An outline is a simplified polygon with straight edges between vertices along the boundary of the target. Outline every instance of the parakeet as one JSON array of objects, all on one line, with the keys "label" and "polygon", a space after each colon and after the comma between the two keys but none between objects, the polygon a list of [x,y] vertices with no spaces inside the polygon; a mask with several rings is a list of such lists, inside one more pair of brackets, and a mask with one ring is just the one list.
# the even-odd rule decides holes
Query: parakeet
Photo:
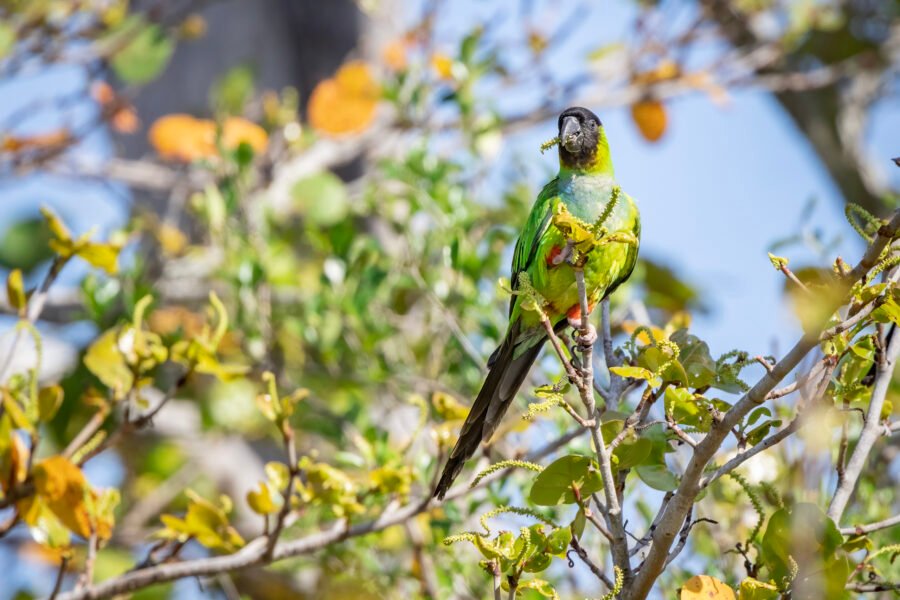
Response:
[{"label": "parakeet", "polygon": [[[619,190],[615,180],[608,141],[599,118],[590,110],[574,106],[561,113],[558,120],[559,172],[541,191],[519,236],[513,256],[511,282],[514,291],[518,288],[521,273],[526,273],[533,287],[546,301],[544,309],[556,331],[580,324],[580,304],[573,267],[565,261],[566,239],[550,221],[561,202],[572,215],[587,223],[595,223],[612,200],[616,198],[612,211],[603,225],[610,233],[627,232],[640,239],[640,216],[635,202]],[[437,498],[442,499],[468,459],[475,453],[481,442],[490,439],[546,341],[547,335],[537,312],[524,309],[522,295],[513,295],[510,302],[508,326],[504,340],[488,360],[488,374],[472,406],[434,492]],[[588,254],[583,270],[591,310],[629,277],[637,259],[638,243],[614,242],[596,248]]]}]

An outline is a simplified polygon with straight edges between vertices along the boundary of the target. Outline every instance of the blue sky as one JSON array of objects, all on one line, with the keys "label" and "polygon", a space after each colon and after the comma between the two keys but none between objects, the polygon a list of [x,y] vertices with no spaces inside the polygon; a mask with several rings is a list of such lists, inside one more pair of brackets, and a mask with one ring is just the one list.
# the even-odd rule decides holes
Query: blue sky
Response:
[{"label": "blue sky", "polygon": [[[712,313],[695,321],[694,331],[709,342],[715,355],[736,347],[763,354],[783,352],[800,332],[781,296],[783,278],[771,266],[765,253],[773,241],[797,232],[798,228],[824,231],[826,238],[843,235],[840,252],[850,263],[856,260],[862,248],[843,218],[841,198],[810,148],[772,98],[763,92],[736,92],[728,108],[719,108],[699,94],[668,103],[669,129],[660,143],[648,144],[639,135],[626,108],[598,111],[611,141],[618,180],[625,190],[638,200],[643,216],[643,254],[670,265],[703,290]],[[97,225],[106,230],[121,222],[128,210],[127,200],[101,186],[36,177],[0,182],[3,199],[0,229],[44,203],[56,206],[77,231]],[[561,69],[582,67],[585,52],[622,37],[634,8],[631,2],[616,0],[603,3],[585,18],[585,29],[592,34],[565,45],[557,58]],[[900,152],[900,103],[884,101],[874,112],[868,138],[870,151],[896,186],[900,184],[900,172],[888,160]],[[0,83],[0,118],[52,89],[80,85],[78,73],[56,72]],[[533,156],[535,186],[556,168],[554,154],[537,155],[538,144],[555,134],[553,122],[506,139],[500,161],[516,156]],[[496,14],[496,3],[458,2],[444,23],[449,48],[455,36],[472,28],[475,15]],[[796,266],[811,261],[811,253],[795,247],[782,251]],[[85,151],[103,156],[109,148],[102,138],[94,138]],[[803,208],[813,198],[818,204],[809,221],[799,223]],[[414,15],[420,2],[409,2],[409,14]],[[47,127],[45,123],[28,123],[25,129]],[[67,276],[78,277],[75,268]]]}]

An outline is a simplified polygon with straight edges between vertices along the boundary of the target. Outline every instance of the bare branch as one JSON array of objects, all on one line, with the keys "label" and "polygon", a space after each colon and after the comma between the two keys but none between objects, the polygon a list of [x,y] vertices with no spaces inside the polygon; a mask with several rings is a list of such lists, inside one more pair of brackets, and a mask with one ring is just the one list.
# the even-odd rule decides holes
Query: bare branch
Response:
[{"label": "bare branch", "polygon": [[843,535],[860,535],[892,527],[896,525],[900,525],[900,515],[895,515],[895,516],[879,521],[863,525],[859,525],[852,527],[841,528],[840,531]]}]

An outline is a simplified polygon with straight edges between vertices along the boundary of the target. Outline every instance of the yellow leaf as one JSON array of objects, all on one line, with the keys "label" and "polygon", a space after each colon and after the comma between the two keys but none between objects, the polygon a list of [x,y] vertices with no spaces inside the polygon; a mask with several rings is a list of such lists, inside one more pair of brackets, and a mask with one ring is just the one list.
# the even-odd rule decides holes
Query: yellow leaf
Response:
[{"label": "yellow leaf", "polygon": [[124,397],[125,393],[134,385],[134,376],[119,348],[120,328],[115,328],[107,331],[94,341],[88,349],[84,358],[84,364],[101,382],[112,390],[117,398]]},{"label": "yellow leaf", "polygon": [[15,427],[26,431],[30,433],[34,431],[33,425],[28,418],[16,399],[9,393],[5,390],[2,391],[3,398],[2,405],[5,409]]},{"label": "yellow leaf", "polygon": [[448,80],[453,79],[452,71],[453,65],[453,61],[448,55],[437,53],[432,55],[430,62],[432,67],[441,79]]},{"label": "yellow leaf", "polygon": [[7,281],[7,293],[9,304],[23,316],[27,300],[24,288],[22,273],[20,269],[13,269],[9,274]]},{"label": "yellow leaf", "polygon": [[459,420],[463,419],[468,415],[469,409],[460,403],[450,395],[443,392],[435,392],[432,396],[431,401],[437,414],[445,421]]},{"label": "yellow leaf", "polygon": [[62,221],[54,211],[46,206],[42,206],[40,210],[46,221],[54,237],[59,241],[65,243],[71,242],[71,235],[68,229]]},{"label": "yellow leaf", "polygon": [[[664,331],[658,327],[651,325],[644,328],[636,337],[636,341],[637,341],[644,345],[648,345],[667,338]],[[622,328],[626,334],[631,335],[642,325],[635,321],[624,321],[622,324]],[[650,337],[651,333],[653,337],[652,341]],[[647,329],[649,329],[649,333],[648,335]]]},{"label": "yellow leaf", "polygon": [[669,80],[675,79],[681,75],[681,70],[679,64],[670,59],[663,59],[656,68],[650,70],[635,74],[632,79],[634,83],[642,85],[650,85]]},{"label": "yellow leaf", "polygon": [[41,389],[38,395],[38,403],[39,417],[42,422],[47,422],[52,419],[58,410],[62,402],[64,393],[62,387],[58,385],[52,385]]},{"label": "yellow leaf", "polygon": [[247,493],[247,501],[252,510],[257,513],[263,515],[275,513],[278,509],[273,500],[269,488],[265,482],[259,482],[257,490],[252,490]]},{"label": "yellow leaf", "polygon": [[188,238],[180,229],[168,223],[163,223],[156,230],[156,237],[164,253],[170,256],[178,256],[184,251],[188,243]]},{"label": "yellow leaf", "polygon": [[735,600],[735,595],[733,590],[728,585],[713,577],[706,575],[697,575],[688,580],[681,589],[680,600]]},{"label": "yellow leaf", "polygon": [[77,246],[75,254],[93,266],[102,269],[111,275],[115,275],[118,270],[118,255],[121,248],[114,244],[88,242]]},{"label": "yellow leaf", "polygon": [[63,456],[52,456],[38,463],[32,470],[36,493],[46,505],[68,529],[85,538],[90,537],[92,529],[85,499],[91,493],[86,480],[80,469]]},{"label": "yellow leaf", "polygon": [[309,99],[307,111],[309,121],[313,127],[327,134],[337,135],[357,133],[366,129],[374,119],[380,92],[378,84],[373,78],[367,65],[359,61],[351,61],[340,68],[334,77],[320,82],[314,89]]},{"label": "yellow leaf", "polygon": [[649,100],[636,103],[631,108],[632,117],[640,132],[647,141],[654,142],[658,141],[666,131],[667,125],[667,116],[665,107],[661,102],[654,100]]}]

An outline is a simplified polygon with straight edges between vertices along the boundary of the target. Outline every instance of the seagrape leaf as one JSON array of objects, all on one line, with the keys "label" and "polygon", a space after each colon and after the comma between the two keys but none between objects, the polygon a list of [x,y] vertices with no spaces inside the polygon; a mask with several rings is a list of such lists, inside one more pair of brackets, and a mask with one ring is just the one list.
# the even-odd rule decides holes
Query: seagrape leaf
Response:
[{"label": "seagrape leaf", "polygon": [[800,503],[789,509],[780,509],[771,516],[761,540],[761,561],[769,570],[770,576],[778,582],[790,574],[791,554],[797,554],[800,548],[804,554],[816,553],[824,561],[829,561],[843,542],[843,538],[832,520],[826,516],[818,506],[808,503]]},{"label": "seagrape leaf", "polygon": [[572,487],[578,488],[582,498],[602,489],[603,485],[601,476],[598,467],[594,461],[587,457],[578,455],[568,455],[557,460],[548,466],[535,478],[529,497],[531,502],[538,505],[549,506],[574,503],[577,501]]},{"label": "seagrape leaf", "polygon": [[653,446],[653,442],[645,438],[639,438],[633,441],[626,441],[617,446],[613,453],[613,458],[616,460],[615,467],[620,470],[633,468],[641,463],[650,456]]},{"label": "seagrape leaf", "polygon": [[689,334],[686,329],[679,329],[668,338],[680,348],[679,361],[683,367],[688,377],[688,386],[696,388],[705,387],[714,381],[716,373],[716,362],[712,359],[708,345],[696,336]]},{"label": "seagrape leaf", "polygon": [[639,478],[647,485],[652,488],[661,491],[674,491],[678,486],[678,478],[663,464],[644,464],[636,466],[635,470]]}]

